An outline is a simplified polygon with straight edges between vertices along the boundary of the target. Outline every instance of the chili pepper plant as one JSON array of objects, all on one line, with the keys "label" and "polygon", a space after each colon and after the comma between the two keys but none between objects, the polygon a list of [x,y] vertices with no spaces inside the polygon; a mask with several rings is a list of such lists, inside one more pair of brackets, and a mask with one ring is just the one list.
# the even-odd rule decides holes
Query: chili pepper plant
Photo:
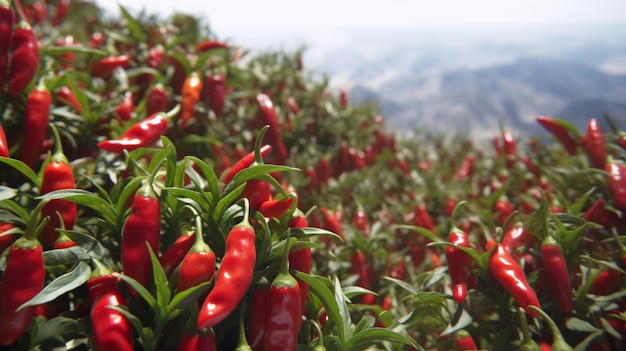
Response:
[{"label": "chili pepper plant", "polygon": [[145,10],[133,14],[121,5],[118,14],[105,13],[89,0],[0,0],[0,350],[283,350],[525,350],[556,349],[623,350],[626,346],[626,154],[621,116],[591,116],[583,127],[536,112],[544,134],[521,136],[503,124],[491,141],[474,140],[464,135],[437,134],[420,125],[409,138],[388,129],[376,103],[354,101],[347,90],[334,87],[323,73],[307,70],[303,60],[304,49],[256,52],[219,37],[203,18],[178,12],[162,18]]}]

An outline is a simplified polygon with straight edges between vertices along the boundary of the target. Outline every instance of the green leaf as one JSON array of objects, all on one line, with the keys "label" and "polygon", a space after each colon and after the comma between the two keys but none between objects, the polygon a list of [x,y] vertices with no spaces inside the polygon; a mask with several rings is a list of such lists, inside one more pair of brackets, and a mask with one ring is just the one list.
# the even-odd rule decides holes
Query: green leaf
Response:
[{"label": "green leaf", "polygon": [[[210,192],[213,196],[213,199],[217,199],[220,197],[219,182],[218,178],[214,171],[211,167],[201,160],[196,157],[192,156],[187,156],[186,158],[192,161],[201,171],[204,176],[208,186]],[[215,207],[215,204],[211,203],[211,208]]]},{"label": "green leaf", "polygon": [[334,282],[334,293],[335,299],[337,304],[344,329],[340,335],[345,336],[340,340],[345,341],[346,339],[351,333],[352,324],[351,315],[348,307],[346,298],[341,287],[338,277],[335,277]]},{"label": "green leaf", "polygon": [[390,277],[386,277],[383,279],[385,279],[392,282],[396,284],[413,295],[417,295],[420,291],[412,285],[402,280]]},{"label": "green leaf", "polygon": [[7,164],[21,173],[25,176],[33,183],[35,187],[40,188],[41,184],[40,180],[37,174],[27,165],[23,162],[19,160],[11,158],[5,157],[0,157],[0,162]]},{"label": "green leaf", "polygon": [[213,215],[214,220],[217,222],[221,219],[225,212],[240,196],[245,188],[245,184],[241,184],[219,200],[215,208]]},{"label": "green leaf", "polygon": [[127,27],[129,28],[133,36],[136,41],[142,43],[147,41],[146,34],[143,29],[143,27],[126,9],[126,8],[119,4],[119,8],[122,15],[126,22]]},{"label": "green leaf", "polygon": [[588,322],[575,317],[571,317],[567,319],[566,324],[567,329],[569,329],[573,331],[586,332],[595,332],[599,330],[599,329],[595,327],[591,324]]},{"label": "green leaf", "polygon": [[465,252],[466,253],[471,257],[474,261],[479,262],[481,256],[474,249],[461,246],[453,244],[449,242],[432,242],[427,245],[429,247],[453,247]]},{"label": "green leaf", "polygon": [[415,231],[429,239],[433,242],[445,242],[443,239],[439,238],[436,234],[432,232],[428,229],[423,227],[408,225],[393,225],[391,230],[400,229],[405,229]]},{"label": "green leaf", "polygon": [[33,344],[37,345],[41,344],[50,339],[60,339],[65,342],[66,341],[84,336],[81,325],[77,319],[62,317],[56,317],[49,320],[39,328],[38,328],[33,341]]},{"label": "green leaf", "polygon": [[439,336],[440,337],[453,333],[459,330],[463,329],[472,323],[474,318],[470,315],[460,304],[458,308],[455,312],[455,314],[450,322],[447,327],[443,330]]},{"label": "green leaf", "polygon": [[10,199],[16,196],[17,194],[17,190],[4,186],[0,186],[0,201],[2,201]]},{"label": "green leaf", "polygon": [[34,306],[46,303],[54,300],[58,297],[73,290],[86,283],[89,279],[91,272],[91,270],[88,264],[84,262],[79,262],[77,266],[71,271],[58,277],[45,287],[36,295],[31,299],[19,307],[18,311],[29,306]]},{"label": "green leaf", "polygon": [[93,193],[80,189],[70,189],[66,190],[57,190],[38,197],[39,200],[50,199],[64,199],[90,208],[102,214],[104,220],[109,223],[116,223],[117,216],[112,206],[104,200]]},{"label": "green leaf", "polygon": [[73,264],[77,262],[88,261],[92,258],[83,248],[76,246],[62,249],[47,250],[43,253],[44,261],[46,266],[56,266]]},{"label": "green leaf", "polygon": [[97,49],[85,46],[79,45],[73,46],[47,46],[40,49],[41,56],[58,56],[69,53],[77,53],[94,55],[103,57],[107,55],[107,52]]},{"label": "green leaf", "polygon": [[114,272],[112,275],[124,281],[128,284],[144,299],[151,309],[156,310],[157,302],[148,290],[141,284],[131,277],[126,275]]},{"label": "green leaf", "polygon": [[195,302],[196,302],[199,297],[203,295],[211,284],[210,282],[205,282],[175,294],[170,302],[167,307],[166,320],[169,320],[175,317],[178,310],[185,309]]},{"label": "green leaf", "polygon": [[526,223],[528,230],[536,237],[541,240],[548,234],[548,225],[547,221],[550,214],[550,208],[544,195],[542,198],[539,206],[529,217]]},{"label": "green leaf", "polygon": [[152,265],[153,277],[156,288],[156,303],[157,303],[155,311],[158,316],[158,320],[162,322],[164,321],[167,313],[167,307],[171,298],[171,293],[167,277],[156,255],[153,251],[148,242],[145,242],[149,252]]},{"label": "green leaf", "polygon": [[413,341],[393,330],[389,329],[374,327],[359,332],[351,336],[344,345],[343,351],[360,351],[364,350],[369,346],[379,344],[384,341],[390,342],[396,344],[411,345],[409,346],[418,347]]}]

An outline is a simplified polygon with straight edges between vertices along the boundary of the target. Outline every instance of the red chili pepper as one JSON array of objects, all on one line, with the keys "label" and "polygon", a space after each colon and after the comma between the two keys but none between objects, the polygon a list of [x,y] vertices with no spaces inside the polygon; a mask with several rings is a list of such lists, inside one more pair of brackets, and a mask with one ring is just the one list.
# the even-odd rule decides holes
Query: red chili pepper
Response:
[{"label": "red chili pepper", "polygon": [[619,271],[612,269],[606,269],[601,272],[598,275],[591,284],[589,289],[589,293],[596,295],[606,295],[613,291],[616,287],[620,286],[618,284],[621,274]]},{"label": "red chili pepper", "polygon": [[[310,275],[312,266],[312,255],[311,248],[308,247],[297,250],[290,251],[289,256],[289,267],[294,270],[302,272]],[[309,227],[308,222],[304,214],[301,210],[297,209],[296,210],[290,222],[290,227],[296,229]],[[303,314],[308,295],[309,285],[300,279],[296,278],[300,287],[302,312]]]},{"label": "red chili pepper", "polygon": [[510,131],[504,131],[502,135],[504,150],[506,158],[506,165],[508,169],[513,169],[515,161],[517,157],[516,143],[514,137]]},{"label": "red chili pepper", "polygon": [[175,242],[160,256],[159,261],[167,277],[169,277],[172,273],[180,264],[182,262],[186,255],[193,245],[195,240],[195,232],[191,231],[182,233]]},{"label": "red chili pepper", "polygon": [[[235,176],[238,173],[242,170],[249,167],[254,163],[255,159],[255,152],[253,151],[243,157],[237,162],[233,166],[223,177],[222,181],[227,185]],[[261,158],[263,158],[272,151],[272,147],[269,145],[263,145],[260,149]]]},{"label": "red chili pepper", "polygon": [[263,203],[267,202],[270,198],[270,184],[262,180],[252,179],[247,182],[241,195],[241,198],[245,198],[248,199],[250,208],[258,211]]},{"label": "red chili pepper", "polygon": [[28,95],[26,105],[24,128],[25,132],[22,148],[19,159],[28,165],[33,168],[38,164],[40,155],[43,149],[43,144],[48,130],[49,120],[48,121],[51,102],[51,96],[48,90],[42,84],[31,91]]},{"label": "red chili pepper", "polygon": [[196,46],[195,48],[197,53],[202,53],[209,50],[219,48],[229,48],[229,44],[215,40],[204,40],[206,41],[199,42]]},{"label": "red chili pepper", "polygon": [[587,130],[587,136],[584,138],[583,147],[587,155],[590,165],[595,168],[604,169],[606,162],[607,155],[606,152],[606,145],[604,136],[596,118],[592,118],[588,121]]},{"label": "red chili pepper", "polygon": [[363,236],[368,237],[369,235],[370,227],[368,221],[367,214],[364,209],[360,206],[359,206],[355,212],[353,217],[352,222],[355,226],[361,233]]},{"label": "red chili pepper", "polygon": [[149,92],[146,99],[146,114],[150,116],[157,113],[166,111],[169,101],[169,97],[167,92],[161,83],[157,83]]},{"label": "red chili pepper", "polygon": [[556,240],[549,235],[548,234],[542,243],[541,248],[541,253],[545,269],[550,283],[558,301],[562,312],[569,315],[573,310],[573,305],[574,303],[571,284],[568,269],[560,246]]},{"label": "red chili pepper", "polygon": [[371,288],[370,280],[371,281],[366,258],[365,254],[360,250],[356,249],[351,257],[351,264],[350,273],[353,274],[358,275],[357,283],[356,284],[361,287],[367,289]]},{"label": "red chili pepper", "polygon": [[11,8],[11,2],[7,0],[0,0],[0,91],[2,91],[7,75],[9,56],[9,49],[11,48],[11,44],[13,33],[13,12]]},{"label": "red chili pepper", "polygon": [[299,113],[300,109],[299,105],[298,105],[296,100],[293,96],[289,96],[287,100],[287,104],[292,113],[296,115]]},{"label": "red chili pepper", "polygon": [[200,94],[202,90],[203,85],[202,80],[200,76],[197,72],[192,72],[184,81],[181,94],[182,94],[180,117],[181,121],[181,127],[185,128],[193,116],[195,107],[200,99]]},{"label": "red chili pepper", "polygon": [[535,292],[530,286],[522,269],[501,244],[497,243],[497,245],[489,260],[488,269],[492,277],[510,294],[520,307],[521,307],[528,313],[535,318],[539,316],[537,312],[528,308],[532,305],[540,308],[539,301]]},{"label": "red chili pepper", "polygon": [[298,282],[289,272],[288,253],[289,249],[286,247],[279,274],[275,277],[269,289],[267,317],[267,323],[265,333],[265,350],[275,350],[296,351],[298,342],[298,336],[302,319],[300,288]]},{"label": "red chili pepper", "polygon": [[604,170],[609,174],[608,179],[607,178],[609,193],[612,198],[614,203],[618,208],[622,210],[626,210],[626,165],[620,162],[614,161],[609,161],[606,165]]},{"label": "red chili pepper", "polygon": [[416,208],[415,212],[414,221],[414,225],[425,228],[433,232],[435,231],[435,228],[433,220],[429,213],[427,208],[424,203],[420,203]]},{"label": "red chili pepper", "polygon": [[121,258],[124,274],[133,278],[146,287],[150,279],[152,272],[152,265],[147,243],[154,253],[158,252],[160,237],[161,222],[160,209],[160,204],[158,199],[152,188],[152,182],[150,179],[136,192],[131,209],[131,212],[125,223],[122,233],[121,248],[122,254]]},{"label": "red chili pepper", "polygon": [[32,28],[28,23],[21,21],[14,28],[11,46],[12,50],[9,73],[9,83],[8,90],[11,95],[16,95],[22,92],[34,78],[37,73],[40,61],[39,54],[39,50],[36,38]]},{"label": "red chili pepper", "polygon": [[[56,128],[52,124],[52,129],[55,139],[56,151],[51,157],[44,170],[41,186],[41,195],[49,193],[56,190],[75,189],[75,184],[74,177],[72,168],[63,152],[60,139]],[[54,247],[59,234],[55,229],[63,227],[58,216],[62,219],[64,229],[73,229],[77,216],[77,207],[76,203],[62,199],[53,199],[46,204],[42,210],[42,215],[51,217],[49,223],[41,232],[41,242],[46,249]]]},{"label": "red chili pepper", "polygon": [[610,211],[606,208],[605,199],[598,199],[582,216],[585,220],[596,223],[608,228],[621,226],[621,219],[616,212]]},{"label": "red chili pepper", "polygon": [[196,227],[195,242],[186,255],[180,265],[176,291],[181,292],[185,290],[196,286],[204,282],[208,282],[215,273],[216,263],[215,255],[208,245],[204,241],[202,233],[202,221],[200,215],[196,214],[195,219]]},{"label": "red chili pepper", "polygon": [[36,313],[36,306],[30,306],[17,311],[18,308],[36,295],[43,289],[45,278],[45,273],[42,247],[37,239],[38,229],[47,222],[48,218],[44,218],[39,226],[37,219],[45,202],[41,202],[33,211],[24,233],[22,237],[12,244],[6,259],[6,266],[2,276],[2,284],[0,284],[0,346],[8,346],[18,340],[28,328]]},{"label": "red chili pepper", "polygon": [[512,252],[520,247],[524,247],[530,248],[534,247],[536,239],[525,226],[517,225],[513,226],[506,231],[502,239],[501,243],[507,252]]},{"label": "red chili pepper", "polygon": [[80,114],[83,111],[82,106],[69,86],[63,86],[56,91],[55,96],[59,102],[72,107]]},{"label": "red chili pepper", "polygon": [[248,205],[244,209],[244,220],[231,229],[226,239],[225,253],[220,264],[215,281],[215,285],[203,303],[197,321],[198,329],[210,328],[223,320],[231,314],[245,295],[252,281],[256,259],[255,232],[249,223],[248,216]]},{"label": "red chili pepper", "polygon": [[91,304],[90,320],[91,324],[91,335],[93,342],[94,349],[98,351],[115,350],[129,351],[134,350],[133,344],[134,342],[133,330],[130,322],[123,314],[109,307],[116,306],[122,307],[127,305],[126,299],[118,287],[117,284],[118,279],[112,275],[110,271],[100,263],[95,262],[97,266],[87,284],[90,304]]},{"label": "red chili pepper", "polygon": [[162,62],[165,51],[164,47],[161,45],[157,45],[149,49],[147,58],[146,60],[147,66],[153,68],[158,69]]},{"label": "red chili pepper", "polygon": [[286,212],[290,208],[294,201],[294,197],[291,196],[284,200],[269,200],[265,201],[259,206],[258,210],[264,217],[269,218],[281,218]]},{"label": "red chili pepper", "polygon": [[134,107],[133,95],[131,91],[126,91],[121,102],[116,108],[115,113],[116,117],[123,121],[128,121],[132,118],[132,114]]},{"label": "red chili pepper", "polygon": [[568,154],[573,155],[576,153],[576,149],[578,144],[576,140],[570,135],[568,130],[559,120],[543,116],[539,116],[536,120],[558,140],[563,146],[568,153]]},{"label": "red chili pepper", "polygon": [[282,163],[284,163],[288,156],[288,151],[283,142],[280,132],[280,128],[274,107],[274,105],[270,98],[265,94],[257,94],[257,102],[259,109],[259,114],[261,122],[270,126],[267,132],[268,141],[277,152],[278,160]]},{"label": "red chili pepper", "polygon": [[16,241],[20,236],[16,233],[8,234],[5,233],[14,228],[14,225],[10,223],[0,223],[0,255]]},{"label": "red chili pepper", "polygon": [[178,344],[178,351],[196,351],[200,350],[207,351],[217,351],[216,340],[216,336],[212,329],[197,331],[192,334],[184,332],[182,334]]},{"label": "red chili pepper", "polygon": [[118,56],[110,56],[102,58],[101,60],[95,63],[91,69],[91,75],[97,77],[106,77],[113,73],[114,70],[119,67],[126,68],[130,61],[130,55],[120,55]]},{"label": "red chili pepper", "polygon": [[148,147],[154,144],[168,131],[169,125],[168,115],[162,113],[156,113],[145,119],[134,124],[123,134],[118,139],[112,140],[106,140],[99,142],[97,146],[103,150],[116,153],[121,153],[125,150],[130,151],[143,147]]},{"label": "red chili pepper", "polygon": [[342,225],[336,215],[334,211],[323,207],[321,207],[320,210],[323,215],[323,228],[338,235],[343,238],[344,236]]},{"label": "red chili pepper", "polygon": [[[467,295],[468,268],[471,261],[470,256],[459,248],[447,246],[445,252],[448,263],[448,270],[452,283],[452,293],[454,298],[458,303],[462,303],[465,299]],[[454,228],[449,235],[448,241],[452,244],[463,247],[470,248],[471,246],[468,235],[464,232],[457,228]]]},{"label": "red chili pepper", "polygon": [[347,93],[347,91],[345,87],[342,87],[340,90],[340,107],[345,110],[348,106]]},{"label": "red chili pepper", "polygon": [[513,208],[511,204],[507,198],[504,196],[495,201],[493,210],[495,215],[497,215],[497,221],[498,225],[504,225],[507,219],[513,212]]},{"label": "red chili pepper", "polygon": [[265,334],[267,311],[268,309],[269,281],[263,276],[255,286],[252,295],[251,307],[248,328],[246,333],[247,339],[253,351],[264,351],[264,338]]},{"label": "red chili pepper", "polygon": [[215,114],[217,118],[221,118],[223,114],[225,100],[227,91],[226,82],[226,78],[225,74],[212,74],[207,77],[207,90],[206,97],[209,103],[210,108],[212,109]]},{"label": "red chili pepper", "polygon": [[322,158],[319,160],[319,164],[317,168],[319,179],[320,184],[323,184],[328,185],[332,172],[330,164],[327,158]]},{"label": "red chili pepper", "polygon": [[52,21],[52,26],[57,26],[66,18],[70,3],[70,0],[59,0],[56,6],[56,12],[54,17]]},{"label": "red chili pepper", "polygon": [[465,330],[462,329],[454,333],[453,337],[453,341],[456,347],[459,351],[463,351],[478,350],[478,348],[475,343],[471,335]]},{"label": "red chili pepper", "polygon": [[0,157],[10,157],[9,147],[4,130],[4,129],[0,123]]}]

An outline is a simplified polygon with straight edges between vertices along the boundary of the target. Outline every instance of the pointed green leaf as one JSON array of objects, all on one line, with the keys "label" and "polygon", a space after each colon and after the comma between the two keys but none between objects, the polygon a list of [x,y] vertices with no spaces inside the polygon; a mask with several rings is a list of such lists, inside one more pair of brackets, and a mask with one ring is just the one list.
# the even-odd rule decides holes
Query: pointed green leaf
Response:
[{"label": "pointed green leaf", "polygon": [[11,158],[5,157],[0,157],[0,162],[7,164],[21,173],[25,176],[33,183],[35,187],[40,188],[41,186],[40,180],[37,174],[27,165],[23,162],[19,160]]}]

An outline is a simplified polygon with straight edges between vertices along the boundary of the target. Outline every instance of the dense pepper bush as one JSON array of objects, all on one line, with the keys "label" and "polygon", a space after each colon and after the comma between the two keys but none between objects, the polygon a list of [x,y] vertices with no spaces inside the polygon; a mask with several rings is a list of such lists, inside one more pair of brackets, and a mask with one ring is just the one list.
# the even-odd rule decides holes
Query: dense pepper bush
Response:
[{"label": "dense pepper bush", "polygon": [[325,75],[305,69],[302,48],[291,52],[253,52],[218,37],[200,17],[177,13],[163,19],[145,12],[131,13],[121,6],[118,16],[107,15],[86,0],[0,1],[0,349],[137,350],[479,350],[622,350],[626,345],[625,235],[626,143],[620,125],[605,115],[612,131],[604,131],[593,115],[583,133],[562,119],[538,116],[546,134],[528,138],[516,137],[504,125],[491,142],[477,141],[462,135],[437,135],[421,125],[409,138],[388,130],[376,104],[350,103],[347,91],[333,89]]}]

